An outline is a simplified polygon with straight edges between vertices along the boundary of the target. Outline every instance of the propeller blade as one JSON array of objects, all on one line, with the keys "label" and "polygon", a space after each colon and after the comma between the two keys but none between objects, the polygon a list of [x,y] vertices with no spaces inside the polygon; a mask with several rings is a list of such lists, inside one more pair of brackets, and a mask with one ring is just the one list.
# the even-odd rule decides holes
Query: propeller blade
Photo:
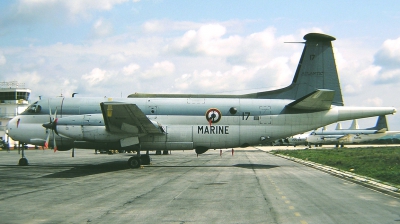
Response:
[{"label": "propeller blade", "polygon": [[49,140],[50,134],[50,132],[48,132],[44,146],[47,150],[48,147]]},{"label": "propeller blade", "polygon": [[58,135],[59,135],[57,129],[57,124],[58,118],[56,118],[53,123],[53,127],[52,130]]},{"label": "propeller blade", "polygon": [[54,142],[53,143],[54,153],[57,151],[56,138],[53,130],[53,138]]},{"label": "propeller blade", "polygon": [[57,116],[57,108],[56,108],[53,116],[52,111],[50,107],[50,101],[49,104],[49,123],[41,125],[46,129],[46,130],[48,133],[48,135],[47,135],[44,147],[47,148],[48,148],[50,133],[49,129],[53,130],[51,131],[53,135],[53,147],[55,153],[57,151],[56,138],[56,134],[58,135],[57,129],[56,127],[58,119]]}]

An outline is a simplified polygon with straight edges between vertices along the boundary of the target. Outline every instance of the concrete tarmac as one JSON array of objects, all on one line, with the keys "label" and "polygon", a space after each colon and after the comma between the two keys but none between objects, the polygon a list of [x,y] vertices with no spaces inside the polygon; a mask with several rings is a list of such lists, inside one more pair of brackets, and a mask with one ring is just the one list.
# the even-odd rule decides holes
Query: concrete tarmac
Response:
[{"label": "concrete tarmac", "polygon": [[219,150],[211,150],[197,157],[194,151],[173,151],[171,155],[152,155],[152,164],[141,169],[129,169],[126,163],[130,154],[117,154],[113,155],[95,154],[93,150],[76,150],[75,157],[71,159],[71,151],[54,153],[50,150],[27,150],[25,154],[31,165],[24,167],[16,165],[19,159],[18,151],[0,151],[0,223],[303,223],[400,223],[400,199],[378,192],[303,165],[295,163],[254,148],[247,149],[235,149],[233,157],[230,150],[223,150],[222,157]]}]

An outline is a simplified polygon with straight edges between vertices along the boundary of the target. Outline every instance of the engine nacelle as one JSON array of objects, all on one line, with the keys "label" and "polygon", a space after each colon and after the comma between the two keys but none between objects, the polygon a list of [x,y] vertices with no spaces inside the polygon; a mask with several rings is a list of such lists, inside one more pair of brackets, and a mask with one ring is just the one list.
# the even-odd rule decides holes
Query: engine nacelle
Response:
[{"label": "engine nacelle", "polygon": [[110,142],[117,141],[124,138],[131,137],[133,134],[125,133],[112,133],[107,131],[104,124],[103,116],[100,114],[94,114],[90,115],[82,115],[70,116],[57,119],[56,125],[56,129],[57,133],[68,138],[73,139],[77,141],[87,141]]},{"label": "engine nacelle", "polygon": [[65,125],[92,126],[105,126],[102,114],[89,114],[87,115],[76,115],[59,118],[56,120],[57,126],[62,125],[60,126]]},{"label": "engine nacelle", "polygon": [[196,147],[195,150],[196,154],[202,154],[206,152],[207,150],[208,152],[208,148],[207,147],[199,146],[200,147]]},{"label": "engine nacelle", "polygon": [[116,134],[106,131],[105,126],[87,126],[65,125],[57,125],[57,131],[60,135],[79,141],[89,141],[110,142],[117,141],[121,139],[129,137],[131,135],[120,133]]}]

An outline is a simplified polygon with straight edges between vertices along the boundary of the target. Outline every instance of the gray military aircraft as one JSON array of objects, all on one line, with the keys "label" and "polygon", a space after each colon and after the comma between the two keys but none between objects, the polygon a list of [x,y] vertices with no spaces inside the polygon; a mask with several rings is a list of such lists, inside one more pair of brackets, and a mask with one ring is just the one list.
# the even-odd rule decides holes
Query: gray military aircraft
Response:
[{"label": "gray military aircraft", "polygon": [[[392,107],[344,107],[342,95],[331,42],[335,40],[333,36],[317,33],[310,33],[304,36],[304,48],[292,82],[289,86],[275,90],[239,95],[166,94],[144,94],[136,93],[124,98],[113,99],[109,98],[68,98],[60,97],[40,100],[32,104],[22,113],[11,120],[8,125],[8,135],[15,140],[26,143],[43,146],[48,144],[61,150],[67,150],[73,148],[102,149],[119,149],[136,151],[139,155],[131,157],[128,161],[130,167],[135,168],[150,163],[149,150],[189,150],[194,149],[197,154],[205,153],[208,149],[241,147],[270,144],[276,140],[318,128],[338,121],[390,114],[394,114],[396,110]],[[27,160],[23,155],[19,164],[28,165]],[[140,151],[147,151],[146,155],[140,155]]]},{"label": "gray military aircraft", "polygon": [[374,127],[363,129],[358,128],[357,120],[353,120],[353,121],[349,129],[342,129],[339,122],[335,130],[326,130],[325,128],[311,132],[307,139],[309,146],[314,145],[318,146],[325,145],[335,145],[337,148],[339,145],[342,147],[346,144],[360,143],[397,135],[400,134],[400,131],[389,131],[387,123],[386,116],[383,115],[378,117],[376,125]]}]

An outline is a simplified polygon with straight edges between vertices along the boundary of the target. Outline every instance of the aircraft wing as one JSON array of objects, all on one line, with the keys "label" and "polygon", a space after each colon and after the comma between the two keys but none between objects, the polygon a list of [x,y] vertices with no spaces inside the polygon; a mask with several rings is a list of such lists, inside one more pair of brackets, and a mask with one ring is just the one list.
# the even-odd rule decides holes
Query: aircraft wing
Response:
[{"label": "aircraft wing", "polygon": [[151,134],[164,134],[164,129],[156,122],[151,121],[140,109],[136,104],[132,104],[113,102],[104,102],[99,105],[101,105],[102,112],[106,128],[107,131],[114,132],[119,132],[130,133],[136,136],[140,135]]},{"label": "aircraft wing", "polygon": [[303,97],[298,99],[287,105],[287,107],[294,109],[307,110],[312,111],[316,111],[329,110],[331,106],[332,102],[334,98],[335,91],[326,89],[319,89]]}]

